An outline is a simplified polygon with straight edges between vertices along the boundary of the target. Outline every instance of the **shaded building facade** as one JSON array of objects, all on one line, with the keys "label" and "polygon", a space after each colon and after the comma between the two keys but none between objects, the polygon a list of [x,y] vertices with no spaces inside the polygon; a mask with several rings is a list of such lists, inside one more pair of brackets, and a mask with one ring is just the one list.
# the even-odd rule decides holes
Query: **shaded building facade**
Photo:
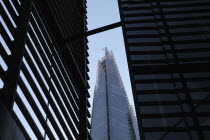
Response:
[{"label": "shaded building facade", "polygon": [[88,120],[89,115],[88,108],[90,105],[88,101],[89,95],[87,90],[89,86],[87,82],[89,78],[87,74],[88,70],[87,63],[88,49],[86,37],[82,37],[72,40],[65,41],[72,36],[86,32],[86,0],[49,0],[1,0],[0,3],[0,139],[3,140],[50,140],[74,140],[84,140],[91,139],[89,134],[90,124]]},{"label": "shaded building facade", "polygon": [[91,136],[93,140],[139,140],[138,129],[136,118],[134,115],[133,111],[129,105],[129,103],[123,84],[112,52],[109,52],[106,48],[105,52],[105,56],[98,63],[98,68],[97,79],[95,88],[94,93],[93,108],[92,112],[91,129]]},{"label": "shaded building facade", "polygon": [[128,62],[136,109],[141,140],[173,140],[177,139],[182,140],[210,140],[210,67],[209,69],[210,61],[210,2],[207,0],[168,0],[170,1],[162,0],[157,1],[153,0],[119,0],[119,5]]}]

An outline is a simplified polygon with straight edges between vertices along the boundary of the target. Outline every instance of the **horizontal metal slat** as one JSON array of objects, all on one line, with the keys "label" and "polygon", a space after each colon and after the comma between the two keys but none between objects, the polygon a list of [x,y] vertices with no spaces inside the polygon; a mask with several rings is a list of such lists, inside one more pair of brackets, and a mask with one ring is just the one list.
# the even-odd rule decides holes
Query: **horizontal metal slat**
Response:
[{"label": "horizontal metal slat", "polygon": [[[145,79],[137,80],[139,79],[135,80],[135,83],[169,83],[178,82],[182,82],[182,79],[180,78],[166,79],[162,78],[164,79]],[[195,82],[206,81],[210,81],[210,77],[198,77],[194,78],[185,78],[185,81],[188,82]]]},{"label": "horizontal metal slat", "polygon": [[14,41],[11,41],[11,38],[10,40],[9,36],[3,27],[1,23],[0,22],[0,27],[1,35],[5,42],[8,48],[10,49],[11,53],[14,53]]},{"label": "horizontal metal slat", "polygon": [[[30,34],[33,40],[37,47],[36,47],[39,52],[40,56],[41,54],[42,59],[44,62],[46,66],[47,67],[48,67],[49,72],[59,92],[59,93],[56,94],[60,94],[72,118],[76,126],[78,127],[78,123],[79,123],[76,118],[74,113],[65,95],[65,94],[62,89],[60,84],[59,83],[58,79],[56,78],[55,73],[52,72],[50,65],[44,56],[46,55],[42,52],[42,51],[40,47],[42,46],[38,46],[38,43],[36,39],[35,40],[35,35],[31,33],[32,34]],[[67,112],[65,110],[66,118],[71,128],[74,129],[74,127],[72,123],[71,125],[71,121]],[[53,85],[49,88],[54,92],[52,93],[56,93],[56,90]],[[35,50],[31,48],[30,49],[30,50],[32,54],[36,54]],[[62,106],[59,106],[64,110],[66,109]],[[72,130],[74,133],[75,131],[75,135],[77,134],[76,131]],[[61,80],[63,78],[59,77],[57,77]],[[57,73],[58,74],[59,74],[58,70]],[[62,104],[60,101],[60,105]],[[34,58],[37,60],[39,59]],[[52,67],[54,68],[57,66]],[[47,83],[50,85],[52,84]],[[56,97],[59,98],[59,96]],[[40,64],[39,66],[41,66]]]},{"label": "horizontal metal slat", "polygon": [[180,11],[163,11],[162,13],[160,12],[156,12],[150,13],[152,12],[148,13],[150,12],[146,13],[147,12],[141,13],[123,13],[124,15],[124,17],[142,17],[151,16],[155,16],[163,14],[166,16],[169,15],[176,15],[178,16],[180,13],[180,15],[187,14],[197,13],[195,14],[199,13],[201,14],[205,13],[209,13],[210,11],[210,9],[200,9],[186,10],[184,9]]},{"label": "horizontal metal slat", "polygon": [[[210,31],[197,31],[195,32],[178,32],[176,33],[170,32],[170,36],[173,38],[177,36],[190,36],[203,35],[210,34]],[[130,39],[131,38],[157,38],[166,37],[169,35],[166,33],[162,33],[158,34],[142,34],[128,35],[126,36]]]},{"label": "horizontal metal slat", "polygon": [[[53,14],[53,16],[56,20],[57,21],[60,28],[60,30],[65,38],[66,37],[67,37],[70,32],[71,34],[71,31],[70,31],[68,26],[66,22],[69,22],[68,21],[68,20],[64,18],[61,8],[56,5],[59,5],[60,2],[58,3],[54,1],[54,2],[49,1],[48,4],[50,5],[50,9],[49,9]],[[64,20],[65,22],[63,22]]]},{"label": "horizontal metal slat", "polygon": [[20,13],[22,6],[23,5],[19,5],[18,0],[14,0],[16,1],[12,1],[12,2],[18,13]]},{"label": "horizontal metal slat", "polygon": [[2,78],[5,77],[5,73],[2,67],[0,65],[0,79],[1,77],[3,82],[4,81],[5,83],[6,78]]},{"label": "horizontal metal slat", "polygon": [[[65,83],[63,78],[66,76],[62,77],[57,65],[56,64],[56,63],[59,64],[59,61],[58,61],[55,63],[52,55],[44,42],[43,38],[38,30],[39,29],[35,26],[32,27],[34,28],[39,39],[42,45],[44,50],[45,50],[46,54],[48,57],[55,71],[58,76],[60,81],[63,86],[64,89],[67,94],[68,98],[70,101],[76,113],[78,113],[78,110],[73,100],[73,98],[70,94],[67,88],[67,86]],[[45,58],[44,55],[45,55],[42,50],[41,47],[36,39],[33,40],[36,45],[37,43],[37,49],[41,55],[43,59]],[[35,35],[31,30],[30,34],[32,38],[35,38]],[[50,68],[50,64],[49,63],[45,65],[48,66],[46,67]],[[68,86],[69,87],[72,85],[70,84]],[[62,71],[62,68],[59,69]],[[65,72],[61,73],[64,74],[64,73]],[[59,82],[57,81],[56,81],[57,83]],[[61,64],[60,66],[62,67]],[[60,90],[62,90],[61,88]],[[56,58],[55,59],[56,61]]]},{"label": "horizontal metal slat", "polygon": [[87,118],[87,125],[88,129],[91,129],[91,126],[89,120]]},{"label": "horizontal metal slat", "polygon": [[[3,0],[3,1],[8,11],[9,11],[10,15],[14,21],[15,22],[20,19],[18,19],[19,17],[17,17],[16,13],[14,11],[10,3],[9,0]],[[20,12],[21,13],[20,16],[22,16],[21,14],[23,14],[23,13],[21,13],[22,11]]]},{"label": "horizontal metal slat", "polygon": [[[33,51],[33,48],[30,43],[28,43],[28,47],[29,47],[31,52],[33,56],[36,61],[36,62],[41,70],[42,73],[52,92],[54,97],[55,97],[56,101],[61,109],[61,111],[62,111],[70,126],[70,127],[74,127],[71,124],[70,119],[68,115],[66,110],[65,109],[63,104],[58,95],[60,93],[57,93],[55,88],[45,71],[43,67],[42,68],[41,59],[40,61],[35,51],[34,49]],[[69,139],[70,137],[71,139],[71,135],[64,121],[61,116],[61,115],[57,109],[58,108],[54,105],[56,104],[52,104],[53,101],[51,97],[48,92],[48,91],[45,86],[43,87],[45,87],[43,91],[45,90],[45,94],[47,91],[46,97],[47,95],[48,100],[51,100],[51,105],[53,109],[57,115],[58,116],[60,116],[59,120],[63,127]],[[74,128],[72,128],[73,133],[74,132]],[[30,67],[32,67],[31,65]],[[75,131],[76,133],[76,130]]]},{"label": "horizontal metal slat", "polygon": [[30,126],[32,129],[37,138],[41,140],[44,140],[44,138],[39,129],[37,125],[34,120],[30,114],[28,110],[21,99],[19,95],[16,93],[16,97],[15,100],[20,109],[27,121],[30,125]]},{"label": "horizontal metal slat", "polygon": [[[53,18],[51,13],[50,12],[46,7],[48,7],[47,2],[42,0],[43,5],[39,5],[41,6],[40,9],[42,10],[43,16],[45,20],[45,21],[49,27],[46,28],[51,29],[53,29],[48,33],[54,37],[53,40],[55,44],[56,48],[59,52],[60,56],[62,56],[62,60],[64,61],[65,65],[67,65],[67,66],[72,68],[68,70],[71,72],[71,76],[73,77],[72,81],[76,84],[74,85],[78,85],[80,86],[76,89],[81,93],[85,93],[84,94],[88,93],[87,89],[85,85],[85,82],[79,69],[75,59],[71,51],[69,51],[69,47],[70,48],[64,41],[63,35],[61,33],[58,29],[59,29],[54,18]],[[68,47],[58,47],[60,46],[66,46]],[[76,79],[78,80],[73,80]]]},{"label": "horizontal metal slat", "polygon": [[3,8],[1,4],[0,5],[0,11],[1,15],[0,15],[4,21],[7,27],[13,36],[14,38],[15,30],[15,29],[8,16]]},{"label": "horizontal metal slat", "polygon": [[[123,4],[148,4],[149,2],[144,0],[142,1],[131,1],[128,0],[120,2]],[[189,0],[179,0],[181,1],[175,0],[159,0],[158,2],[170,2],[168,3],[173,2],[189,2]],[[156,0],[150,0],[150,2],[157,2]]]},{"label": "horizontal metal slat", "polygon": [[182,8],[192,7],[196,8],[204,6],[210,6],[210,3],[209,2],[201,3],[197,2],[199,3],[189,3],[185,4],[179,3],[181,4],[166,5],[166,4],[164,5],[160,4],[159,6],[158,4],[156,5],[154,4],[150,6],[145,6],[133,7],[125,6],[127,7],[122,7],[122,10],[125,11],[141,10],[151,10],[157,8],[172,8],[176,7],[177,9]]},{"label": "horizontal metal slat", "polygon": [[12,115],[17,124],[24,136],[25,136],[26,140],[30,140],[31,138],[27,132],[23,125],[20,121],[20,120],[17,116],[15,112],[13,110]]},{"label": "horizontal metal slat", "polygon": [[[190,63],[198,61],[204,61],[203,62],[203,63],[208,62],[210,62],[210,57],[190,57],[188,58],[181,58],[175,59],[177,58],[160,59],[143,60],[131,60],[131,64],[143,64],[141,65],[146,64],[154,64],[158,63],[156,64],[162,63],[167,64],[172,62],[177,63],[177,62],[181,63],[186,62]],[[201,63],[202,63],[202,62],[199,62]]]},{"label": "horizontal metal slat", "polygon": [[[175,105],[179,105],[180,103],[183,104],[190,104],[190,101],[184,100],[179,101],[181,102],[177,101],[156,101],[144,102],[140,102],[137,104],[141,107],[148,106],[166,106]],[[204,104],[210,104],[210,101],[206,100],[207,101],[197,100],[193,100],[191,101],[195,104],[199,103]]]},{"label": "horizontal metal slat", "polygon": [[[166,18],[164,19],[168,22],[180,22],[187,21],[191,21],[198,20],[196,21],[201,20],[208,20],[209,18],[209,16],[201,16],[194,18],[196,17],[190,16],[192,17],[187,17],[171,18]],[[145,19],[141,20],[137,19],[131,20],[125,20],[125,24],[129,24],[142,23],[152,23],[161,22],[164,20],[160,18],[155,19],[157,20],[153,19]]]},{"label": "horizontal metal slat", "polygon": [[[40,92],[34,81],[30,75],[28,71],[23,64],[22,69],[22,70],[28,81],[32,89],[36,95],[36,96],[44,110],[48,117],[57,134],[60,139],[65,139],[59,128],[57,123],[56,123],[55,119],[52,115]],[[44,86],[45,88],[43,81],[42,82],[41,78],[37,78],[38,77],[40,77],[39,73],[34,71],[33,72],[39,82],[40,86],[41,86],[43,91],[46,95],[49,94],[48,91],[43,89]],[[32,61],[31,64],[29,60],[30,67],[32,67],[33,63]],[[51,101],[51,105],[54,106],[55,106],[53,101],[52,103]],[[60,115],[56,116],[59,117],[60,117]],[[49,98],[48,98],[49,100],[51,99]]]},{"label": "horizontal metal slat", "polygon": [[166,29],[174,29],[189,28],[195,28],[210,27],[210,23],[206,22],[206,23],[193,24],[189,24],[175,25],[167,25],[167,27],[165,26],[151,27],[153,26],[138,27],[126,27],[126,30],[129,31],[144,30],[151,30]]},{"label": "horizontal metal slat", "polygon": [[[136,90],[136,94],[139,95],[154,94],[176,94],[177,92],[179,93],[183,93],[186,91],[183,89],[159,89],[157,90]],[[210,90],[210,88],[209,87],[206,87],[202,88],[198,88],[188,89],[189,92],[209,92]]]},{"label": "horizontal metal slat", "polygon": [[168,118],[179,117],[183,118],[181,117],[188,117],[186,116],[191,117],[208,117],[210,114],[210,112],[201,112],[203,113],[199,112],[201,113],[189,112],[180,112],[176,113],[169,113],[153,114],[141,114],[142,119],[146,119],[159,118]]},{"label": "horizontal metal slat", "polygon": [[200,53],[205,52],[209,52],[210,50],[210,48],[192,48],[188,49],[178,49],[172,50],[156,51],[136,51],[138,50],[133,51],[129,51],[129,54],[132,55],[151,55],[160,54],[175,53],[193,53],[202,52]]},{"label": "horizontal metal slat", "polygon": [[9,62],[10,64],[12,60],[11,58],[11,55],[8,55],[5,50],[1,44],[0,42],[0,55],[8,66]]},{"label": "horizontal metal slat", "polygon": [[145,133],[146,132],[165,132],[167,129],[171,132],[188,132],[189,130],[192,131],[196,131],[201,130],[205,131],[206,130],[210,130],[210,126],[193,126],[189,127],[185,128],[187,127],[143,127]]},{"label": "horizontal metal slat", "polygon": [[169,42],[171,41],[154,42],[146,42],[132,43],[128,43],[129,46],[159,46],[171,44],[171,43],[175,45],[182,44],[187,44],[202,43],[209,43],[210,41],[210,39],[198,39],[194,40],[188,40],[174,41]]},{"label": "horizontal metal slat", "polygon": [[[50,41],[47,33],[46,32],[44,27],[42,26],[44,26],[41,22],[39,18],[39,17],[35,11],[34,13],[34,17],[35,17],[37,22],[38,22],[40,29],[41,29],[44,36],[49,46],[51,46],[52,45],[51,41]],[[62,72],[62,74],[64,74],[67,76],[64,76],[65,80],[68,84],[69,85],[71,85],[70,81],[69,81],[68,77],[65,72],[64,69],[63,69],[59,59],[55,51],[53,45],[51,48],[51,52],[52,51],[54,57]],[[73,96],[76,101],[76,102],[80,102],[79,101],[76,95],[74,94],[76,94],[72,88],[73,87],[69,86],[70,89]],[[44,44],[42,36],[41,37],[40,32],[37,32],[37,34],[41,42]],[[48,55],[48,57],[50,58],[49,56],[51,56],[50,52],[49,51],[49,50],[44,47],[45,50]],[[35,23],[36,22],[32,19],[31,18],[31,23]],[[35,29],[38,29],[36,28],[38,27],[34,26]],[[53,62],[54,61],[50,62],[53,63]]]},{"label": "horizontal metal slat", "polygon": [[199,63],[196,63],[192,64],[181,64],[177,65],[179,64],[163,65],[159,65],[143,66],[132,66],[133,73],[136,74],[153,74],[151,73],[155,74],[168,73],[180,73],[189,72],[187,73],[192,72],[192,73],[195,72],[210,72],[210,66],[209,68],[210,63],[201,64]]},{"label": "horizontal metal slat", "polygon": [[51,130],[47,124],[46,120],[45,119],[41,113],[41,112],[38,107],[36,103],[31,95],[29,91],[26,87],[26,86],[21,78],[19,80],[19,85],[24,94],[28,101],[34,111],[34,112],[42,125],[45,130],[47,134],[50,139],[55,140],[55,138]]}]

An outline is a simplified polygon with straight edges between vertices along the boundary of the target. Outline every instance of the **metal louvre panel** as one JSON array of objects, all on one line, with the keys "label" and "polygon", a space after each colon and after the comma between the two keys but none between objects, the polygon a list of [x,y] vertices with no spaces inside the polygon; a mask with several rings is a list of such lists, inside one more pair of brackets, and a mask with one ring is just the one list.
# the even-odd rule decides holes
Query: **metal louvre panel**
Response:
[{"label": "metal louvre panel", "polygon": [[[65,95],[64,95],[64,92],[63,92],[61,88],[64,88],[61,86],[62,85],[58,83],[61,81],[58,81],[58,78],[57,80],[56,76],[54,72],[51,72],[51,76],[53,80],[54,80],[56,85],[59,85],[56,87],[60,88],[58,90],[61,92],[59,93],[63,93],[63,94],[60,95],[62,96],[64,101],[66,101],[66,102],[66,104],[70,106],[69,103],[67,103],[68,102]],[[54,58],[51,58],[51,61],[50,62],[54,63],[54,65],[52,64],[53,71],[55,69],[58,69],[57,64],[56,66],[55,63],[52,59]],[[48,66],[46,62],[45,65],[45,66],[49,68],[51,67],[49,63]],[[59,73],[59,77],[62,77],[61,74],[61,72],[60,74],[58,70],[57,73],[58,75]],[[39,53],[40,54],[42,55],[40,56],[44,56],[44,54],[42,54],[41,49]],[[33,51],[30,52],[33,54],[35,54],[35,52]],[[36,55],[34,58],[38,58]],[[64,86],[66,84],[62,84]],[[28,47],[31,48],[33,47]],[[62,78],[60,79],[63,80]],[[42,60],[44,60],[43,58]]]},{"label": "metal louvre panel", "polygon": [[[44,47],[45,54],[47,54],[47,56],[49,59],[51,63],[52,64],[48,64],[48,68],[51,65],[55,66],[53,67],[56,73],[59,77],[63,77],[59,80],[61,80],[61,85],[63,85],[66,93],[70,91],[69,90],[67,86],[66,87],[67,82],[69,85],[71,85],[71,82],[66,73],[64,69],[62,69],[63,65],[62,67],[62,62],[60,62],[59,57],[56,53],[54,49],[50,50]],[[76,94],[71,88],[71,90],[70,94],[71,92],[72,94],[74,93],[74,98],[71,96],[73,95],[69,96],[68,96],[71,101],[71,102],[74,107],[75,110],[76,108],[78,112],[78,110],[76,106],[75,101],[72,100],[74,100],[78,101],[78,97],[75,94]],[[42,42],[42,44],[46,44],[43,42],[45,41],[42,37],[41,39],[41,34],[39,31],[38,33],[41,40],[38,40]],[[52,52],[56,55],[51,56],[51,53]],[[49,41],[48,44],[51,44]],[[35,26],[34,28],[36,28]],[[31,33],[33,33],[32,31]],[[53,46],[52,48],[54,48]],[[72,86],[68,86],[70,87]]]},{"label": "metal louvre panel", "polygon": [[178,138],[182,140],[201,139],[209,139],[210,124],[208,124],[210,104],[209,99],[210,91],[209,87],[210,81],[209,77],[210,75],[209,63],[210,53],[209,54],[210,46],[210,23],[209,17],[210,15],[209,7],[210,8],[209,1],[205,0],[197,1],[189,0],[169,1],[165,0],[155,1],[151,0],[123,1],[119,1],[121,17],[123,21],[124,38],[126,46],[127,56],[129,63],[129,67],[134,94],[137,113],[141,136],[142,140],[151,140],[156,139],[171,140]]},{"label": "metal louvre panel", "polygon": [[[53,13],[56,18],[56,22],[60,24],[58,25],[62,25],[59,28],[61,29],[63,34],[61,35],[65,38],[67,38],[73,35],[84,32],[84,23],[83,18],[84,19],[83,14],[81,14],[81,10],[82,12],[84,11],[83,7],[80,7],[83,9],[78,8],[78,6],[75,1],[72,1],[70,5],[70,3],[70,1],[64,1],[58,2],[55,0],[52,1],[51,3],[49,0],[49,4],[52,11],[57,11]],[[86,67],[84,62],[85,56],[86,58],[85,51],[87,49],[82,49],[79,47],[77,46],[83,46],[85,40],[82,38],[80,39],[75,40],[77,41],[73,41],[68,45],[70,46],[69,48],[73,54],[74,56],[74,57],[78,63],[80,70],[81,74],[84,76]],[[77,2],[79,3],[82,5],[82,2]],[[69,5],[68,9],[66,6],[66,5]]]},{"label": "metal louvre panel", "polygon": [[[39,42],[38,44],[36,37],[33,35],[34,31],[32,33],[32,27],[30,23],[29,25],[28,38],[30,34],[30,38],[32,39],[36,46],[36,50],[37,48],[39,52],[37,52],[41,57],[40,58],[37,54],[36,56],[36,51],[34,50],[32,44],[31,44],[32,42],[28,40],[28,42],[27,44],[31,54],[35,55],[33,57],[38,64],[39,68],[43,69],[40,71],[46,76],[44,76],[50,88],[54,94],[54,96],[60,107],[65,118],[63,121],[62,117],[63,119],[63,117],[59,115],[59,110],[57,110],[55,104],[54,104],[53,109],[57,115],[58,119],[61,123],[66,134],[68,138],[69,139],[73,139],[73,138],[70,133],[71,130],[74,134],[76,138],[78,135],[69,117],[70,117],[67,112],[66,112],[62,102],[64,99],[64,101],[68,108],[70,107],[70,106],[65,95],[64,94],[58,82],[56,76],[55,78],[55,73],[53,73],[51,68],[57,67],[54,61],[54,66],[50,66],[50,65],[47,58],[41,49],[41,46],[38,47]],[[63,94],[61,94],[63,100],[59,100],[61,98],[55,93],[57,92],[56,89],[59,88],[59,92]],[[51,102],[50,104],[53,105],[52,103],[54,102],[50,97],[48,94],[47,99]],[[51,76],[55,84],[51,83],[51,77],[50,79],[47,75],[50,73]],[[66,120],[70,126],[71,128],[69,132],[69,130],[64,120]],[[76,124],[77,121],[75,117],[75,115],[72,111],[71,116],[73,117],[74,115],[74,120]],[[47,67],[48,71],[48,72],[45,70],[47,69],[41,66],[43,62],[46,68]],[[45,94],[47,93],[49,89],[45,89]],[[53,62],[52,59],[53,59],[51,55],[51,63]],[[43,59],[41,60],[37,59],[39,58]],[[55,85],[58,88],[54,88]],[[33,61],[32,63],[29,64],[33,64]],[[33,68],[32,65],[31,68]],[[68,110],[71,111],[71,109]],[[46,71],[47,73],[45,73]],[[36,131],[35,129],[34,131]],[[45,49],[46,51],[46,48]],[[27,62],[27,59],[26,60]]]},{"label": "metal louvre panel", "polygon": [[[2,0],[0,3],[0,87],[0,101],[5,105],[17,124],[21,132],[26,139],[53,140],[91,139],[87,130],[91,128],[87,119],[90,115],[88,108],[90,105],[87,98],[90,96],[87,90],[88,69],[87,64],[87,42],[86,38],[81,38],[79,42],[65,43],[65,39],[73,35],[76,31],[81,32],[85,32],[86,23],[85,14],[82,10],[85,8],[81,2],[63,0],[59,2],[54,0],[49,2],[36,0],[35,1],[27,0],[22,1]],[[51,7],[46,9],[46,14],[42,11],[44,6]],[[15,131],[11,130],[11,135],[17,135]],[[76,30],[74,24],[79,25]]]}]

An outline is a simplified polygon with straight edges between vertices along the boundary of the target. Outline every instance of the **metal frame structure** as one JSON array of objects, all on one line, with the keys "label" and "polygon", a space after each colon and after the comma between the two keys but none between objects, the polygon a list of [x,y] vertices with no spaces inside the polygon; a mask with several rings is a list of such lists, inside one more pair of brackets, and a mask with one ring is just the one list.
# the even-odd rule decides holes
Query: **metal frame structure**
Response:
[{"label": "metal frame structure", "polygon": [[[1,117],[0,124],[6,123],[0,127],[0,139],[7,139],[20,135],[15,139],[37,139],[41,140],[50,139],[65,139],[72,140],[70,139],[84,140],[91,139],[89,132],[90,126],[88,119],[90,116],[88,109],[90,106],[88,99],[90,96],[87,90],[89,86],[87,82],[89,78],[87,74],[89,70],[87,66],[88,62],[87,58],[88,54],[87,37],[82,37],[70,42],[65,42],[65,39],[74,34],[83,33],[87,31],[86,23],[86,1],[66,0],[57,1],[55,0],[17,0],[13,1],[9,0],[2,0],[0,3],[0,56],[1,61],[0,72],[0,82],[1,86],[0,91],[1,116],[6,113],[6,119]],[[10,133],[8,128],[11,128]]]},{"label": "metal frame structure", "polygon": [[209,133],[210,129],[209,118],[210,109],[209,98],[210,92],[209,88],[210,80],[209,78],[210,74],[209,63],[210,65],[210,37],[209,22],[210,10],[209,12],[210,5],[209,1],[204,0],[198,1],[188,1],[182,0],[178,1],[172,0],[169,1],[165,0],[156,1],[152,0],[126,1],[119,0],[119,4],[127,56],[131,78],[132,86],[139,125],[141,140],[151,140],[155,139],[168,140],[177,139],[190,140],[194,139],[202,140],[210,138]]}]

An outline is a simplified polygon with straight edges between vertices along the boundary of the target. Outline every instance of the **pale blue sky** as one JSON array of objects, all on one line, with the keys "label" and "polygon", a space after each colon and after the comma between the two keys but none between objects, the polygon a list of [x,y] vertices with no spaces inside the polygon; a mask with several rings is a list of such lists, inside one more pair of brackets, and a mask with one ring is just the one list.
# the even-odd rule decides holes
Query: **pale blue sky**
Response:
[{"label": "pale blue sky", "polygon": [[[124,44],[123,36],[121,27],[119,27],[108,31],[93,35],[88,37],[89,42],[88,47],[89,45],[89,55],[90,55],[88,59],[90,62],[89,67],[90,71],[89,74],[90,78],[89,83],[91,88],[89,90],[91,96],[90,101],[92,105],[92,102],[93,96],[96,79],[97,67],[97,62],[103,57],[105,53],[103,49],[105,47],[109,48],[108,49],[113,51],[116,60],[124,85],[126,91],[131,104],[133,105],[133,99],[130,81],[127,63]],[[88,0],[87,3],[88,29],[90,30],[110,24],[120,21],[120,19],[117,0]]]},{"label": "pale blue sky", "polygon": [[[124,85],[131,103],[132,105],[133,103],[132,98],[132,94],[130,84],[129,74],[127,68],[127,60],[126,60],[124,44],[121,28],[117,28],[112,30],[98,34],[92,36],[88,38],[90,42],[89,43],[89,51],[90,57],[88,58],[90,62],[89,69],[90,67],[90,71],[89,75],[91,79],[89,82],[91,87],[89,91],[91,95],[91,99],[90,100],[92,105],[92,103],[94,86],[95,86],[97,66],[97,61],[102,57],[104,56],[104,52],[103,48],[106,47],[110,50],[112,50],[115,56],[120,73],[121,74]],[[120,21],[118,9],[117,0],[88,0],[88,27],[90,30],[93,29],[106,25]],[[30,127],[17,105],[15,103],[14,108],[14,110],[16,114],[17,114],[21,121],[27,129],[27,131],[31,137],[32,139],[36,139],[36,137]],[[29,103],[24,96],[19,87],[17,91],[24,103],[32,114],[32,116],[37,124],[38,128],[40,129],[42,134],[44,134],[44,130],[35,115],[29,104]],[[6,71],[7,67],[3,60],[1,56],[0,57],[0,67],[3,67]],[[27,86],[34,99],[36,99],[35,95],[31,90],[30,86]],[[3,86],[3,83],[0,77],[0,88],[4,87]],[[1,42],[3,41],[0,34],[0,43],[5,45],[5,44]],[[4,21],[0,19],[0,24],[4,24]],[[48,124],[54,133],[52,126]],[[24,77],[22,71],[20,76]],[[35,100],[37,104],[38,104],[38,100]],[[22,80],[27,83],[26,80]],[[54,113],[54,117],[57,119]],[[46,117],[46,114],[43,116]],[[39,110],[43,111],[42,109]]]}]

